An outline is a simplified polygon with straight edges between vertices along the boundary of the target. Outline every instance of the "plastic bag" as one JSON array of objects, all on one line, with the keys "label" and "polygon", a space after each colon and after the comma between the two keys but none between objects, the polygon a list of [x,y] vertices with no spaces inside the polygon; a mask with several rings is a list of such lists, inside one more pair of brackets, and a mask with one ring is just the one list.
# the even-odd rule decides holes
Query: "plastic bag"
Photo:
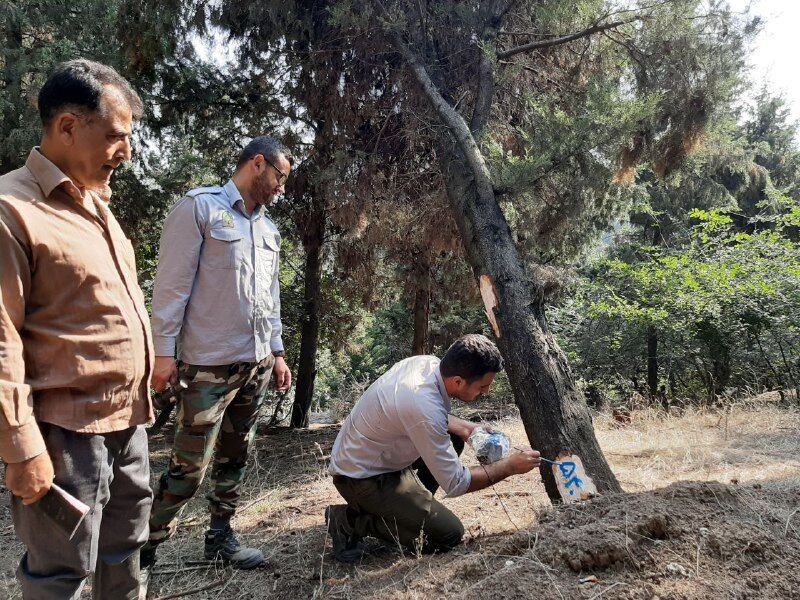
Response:
[{"label": "plastic bag", "polygon": [[478,460],[481,464],[490,464],[508,456],[509,454],[511,442],[508,436],[501,432],[494,432],[490,433],[481,427],[476,427],[470,436],[468,442],[475,452]]}]

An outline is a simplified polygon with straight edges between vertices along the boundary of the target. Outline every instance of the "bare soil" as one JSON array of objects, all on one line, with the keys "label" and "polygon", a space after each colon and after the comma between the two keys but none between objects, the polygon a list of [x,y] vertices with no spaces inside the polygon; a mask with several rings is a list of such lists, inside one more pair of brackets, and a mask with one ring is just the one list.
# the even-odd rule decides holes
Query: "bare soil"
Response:
[{"label": "bare soil", "polygon": [[[632,423],[624,426],[601,414],[594,419],[598,438],[627,493],[597,498],[579,505],[551,507],[536,474],[515,477],[486,490],[444,501],[463,519],[467,532],[464,545],[447,555],[409,556],[374,541],[370,553],[359,565],[347,566],[333,562],[324,526],[323,509],[341,501],[326,472],[327,460],[338,426],[317,424],[307,431],[262,428],[245,487],[245,497],[233,523],[243,542],[260,547],[268,558],[266,567],[245,573],[202,560],[202,534],[207,524],[207,508],[200,494],[189,506],[175,539],[161,547],[148,597],[233,598],[472,598],[611,599],[800,598],[800,585],[796,565],[800,564],[800,413],[760,401],[719,412],[691,411],[670,418],[652,411],[634,411]],[[23,548],[14,536],[7,508],[7,491],[0,488],[0,545],[0,598],[20,597],[13,572]],[[493,412],[494,426],[509,433],[516,445],[527,442],[518,418]],[[151,443],[154,481],[167,461],[170,440],[158,435]],[[474,460],[468,449],[464,461],[470,465]]]}]

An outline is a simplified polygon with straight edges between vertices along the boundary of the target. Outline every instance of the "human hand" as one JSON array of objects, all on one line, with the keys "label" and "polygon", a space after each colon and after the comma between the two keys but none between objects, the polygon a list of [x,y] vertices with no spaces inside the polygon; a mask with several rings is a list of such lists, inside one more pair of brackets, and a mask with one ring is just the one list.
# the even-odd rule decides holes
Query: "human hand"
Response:
[{"label": "human hand", "polygon": [[537,467],[541,464],[540,453],[537,451],[528,449],[510,454],[505,460],[507,460],[512,474],[522,474],[528,472]]},{"label": "human hand", "polygon": [[288,390],[291,386],[292,379],[291,372],[283,357],[276,357],[274,367],[273,365],[274,385],[275,390],[280,392]]},{"label": "human hand", "polygon": [[161,392],[165,390],[168,385],[176,385],[178,380],[177,363],[173,357],[165,356],[156,356],[153,370],[151,386],[155,392]]},{"label": "human hand", "polygon": [[465,420],[456,417],[452,415],[448,415],[448,432],[463,440],[465,442],[467,442],[474,429],[475,424]]},{"label": "human hand", "polygon": [[34,503],[43,497],[49,490],[54,478],[53,464],[46,450],[40,455],[18,463],[10,463],[6,465],[6,477],[5,484],[11,493],[21,498],[24,505],[28,505]]}]

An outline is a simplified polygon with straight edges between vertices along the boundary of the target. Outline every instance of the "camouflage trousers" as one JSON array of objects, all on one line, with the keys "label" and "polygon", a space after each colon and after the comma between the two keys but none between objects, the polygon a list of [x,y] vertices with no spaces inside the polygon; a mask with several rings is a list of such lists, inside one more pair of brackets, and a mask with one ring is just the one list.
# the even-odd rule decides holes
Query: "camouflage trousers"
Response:
[{"label": "camouflage trousers", "polygon": [[258,363],[239,362],[229,365],[208,367],[178,363],[178,376],[189,385],[181,394],[178,404],[177,422],[173,447],[168,470],[162,474],[156,491],[149,523],[150,529],[149,544],[155,545],[173,536],[182,510],[196,492],[214,455],[212,474],[214,486],[208,497],[212,518],[227,520],[234,514],[245,472],[246,461],[255,435],[256,424],[266,388],[270,380],[274,359],[270,356]]}]

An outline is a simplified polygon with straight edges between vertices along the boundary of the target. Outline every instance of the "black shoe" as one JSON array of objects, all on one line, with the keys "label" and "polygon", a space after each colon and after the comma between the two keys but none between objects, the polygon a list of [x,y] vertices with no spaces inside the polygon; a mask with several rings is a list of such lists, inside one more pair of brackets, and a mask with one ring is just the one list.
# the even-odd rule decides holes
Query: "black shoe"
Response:
[{"label": "black shoe", "polygon": [[330,505],[325,510],[325,518],[328,532],[332,539],[334,558],[340,562],[347,563],[353,563],[358,561],[365,555],[365,550],[360,538],[357,537],[348,522],[346,513],[347,509],[347,505]]},{"label": "black shoe", "polygon": [[221,558],[235,568],[240,569],[251,569],[261,566],[265,561],[263,554],[260,550],[254,548],[242,547],[236,537],[229,525],[220,530],[212,529],[208,530],[205,535],[205,542],[204,555],[207,560]]}]

